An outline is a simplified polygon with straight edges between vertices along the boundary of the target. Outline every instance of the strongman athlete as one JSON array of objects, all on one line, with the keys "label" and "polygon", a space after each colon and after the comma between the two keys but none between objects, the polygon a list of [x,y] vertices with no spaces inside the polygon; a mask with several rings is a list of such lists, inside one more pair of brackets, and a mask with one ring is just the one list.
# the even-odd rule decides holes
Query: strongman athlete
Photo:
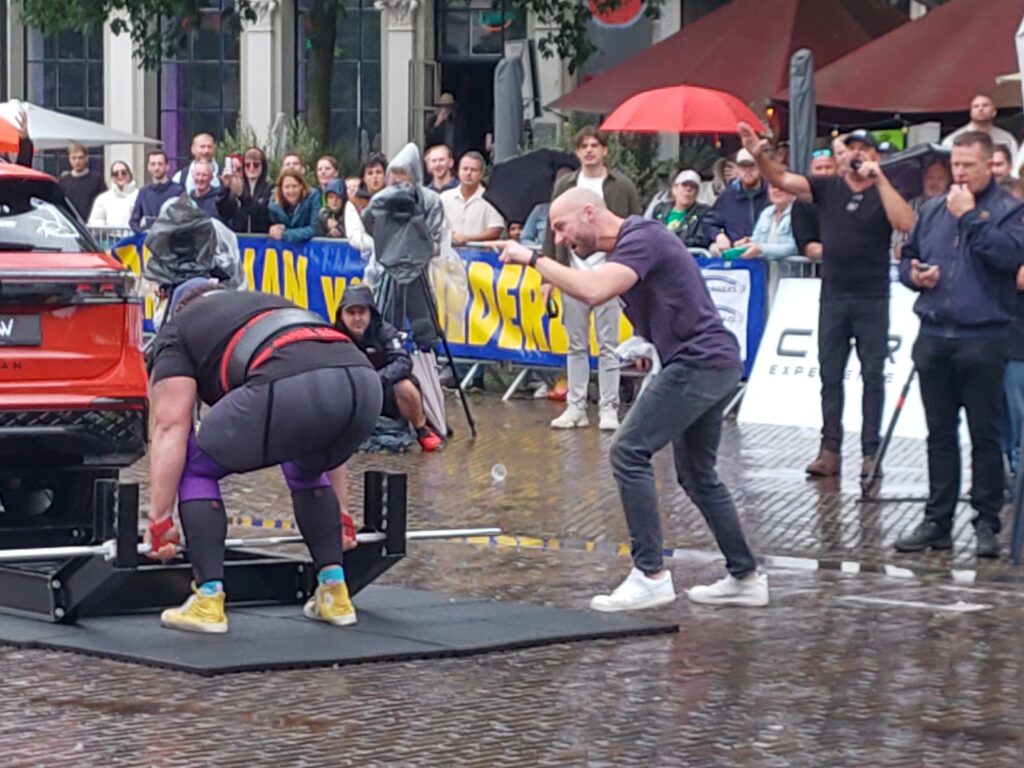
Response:
[{"label": "strongman athlete", "polygon": [[[228,626],[224,606],[224,544],[228,526],[218,481],[225,476],[280,464],[291,493],[295,518],[318,572],[318,590],[303,608],[305,616],[340,626],[356,622],[342,567],[342,529],[339,502],[325,472],[343,464],[370,434],[383,401],[379,377],[365,356],[345,335],[317,316],[280,297],[266,294],[223,290],[198,277],[178,287],[171,300],[172,317],[161,328],[155,342],[151,367],[151,400],[153,423],[150,457],[151,503],[147,540],[158,558],[172,557],[177,537],[171,512],[176,498],[195,578],[194,594],[179,608],[165,610],[160,618],[165,627],[199,632],[226,633]],[[210,407],[197,431],[192,428],[196,395]]]}]

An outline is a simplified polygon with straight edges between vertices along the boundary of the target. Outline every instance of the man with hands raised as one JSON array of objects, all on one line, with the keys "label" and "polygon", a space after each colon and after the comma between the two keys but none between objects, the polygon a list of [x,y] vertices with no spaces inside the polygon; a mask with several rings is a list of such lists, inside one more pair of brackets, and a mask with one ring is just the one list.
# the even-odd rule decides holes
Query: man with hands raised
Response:
[{"label": "man with hands raised", "polygon": [[863,389],[861,446],[862,450],[861,478],[871,475],[879,442],[884,398],[884,365],[888,350],[889,286],[890,243],[893,229],[909,232],[914,223],[914,212],[889,181],[879,165],[878,145],[872,133],[858,129],[847,136],[849,173],[833,177],[807,177],[790,172],[770,159],[764,151],[768,142],[761,140],[747,124],[741,122],[737,128],[745,148],[754,156],[767,182],[797,196],[801,201],[818,203],[822,248],[822,274],[819,319],[819,361],[822,384],[822,439],[819,454],[806,468],[808,474],[817,478],[840,474],[843,430],[843,381],[853,339],[862,368]]}]

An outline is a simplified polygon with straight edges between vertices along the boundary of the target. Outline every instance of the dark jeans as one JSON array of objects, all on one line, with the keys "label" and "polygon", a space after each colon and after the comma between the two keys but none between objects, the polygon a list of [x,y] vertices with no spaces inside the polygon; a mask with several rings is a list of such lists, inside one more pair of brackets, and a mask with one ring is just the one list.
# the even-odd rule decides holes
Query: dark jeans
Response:
[{"label": "dark jeans", "polygon": [[974,524],[985,523],[997,534],[1001,528],[999,516],[1004,500],[1004,469],[1000,443],[1000,420],[1007,341],[1005,337],[991,338],[951,339],[921,334],[914,345],[913,360],[917,370],[928,430],[927,446],[929,479],[929,497],[925,511],[926,519],[936,523],[947,531],[951,530],[960,487],[961,469],[958,429],[960,407],[965,408],[972,446],[972,476],[971,503],[977,514]]},{"label": "dark jeans", "polygon": [[888,349],[889,300],[880,298],[856,299],[845,298],[831,299],[825,298],[820,302],[819,321],[819,362],[822,385],[822,448],[840,453],[843,435],[844,375],[850,352],[850,340],[854,340],[861,367],[863,384],[861,445],[863,456],[873,456],[878,447],[884,400],[884,367]]},{"label": "dark jeans", "polygon": [[633,561],[637,568],[649,575],[663,569],[663,541],[651,458],[667,444],[672,442],[678,481],[700,510],[726,559],[726,567],[733,576],[741,578],[756,569],[756,562],[745,538],[735,506],[729,492],[715,472],[725,398],[732,394],[739,380],[738,371],[699,369],[673,362],[655,376],[634,404],[618,431],[610,452],[611,463],[630,531]]}]

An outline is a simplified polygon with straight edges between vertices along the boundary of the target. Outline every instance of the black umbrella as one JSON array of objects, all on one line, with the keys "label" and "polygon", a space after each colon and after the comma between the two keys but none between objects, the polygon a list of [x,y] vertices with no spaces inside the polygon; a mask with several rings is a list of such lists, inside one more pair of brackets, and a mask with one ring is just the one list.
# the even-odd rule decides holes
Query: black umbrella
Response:
[{"label": "black umbrella", "polygon": [[896,153],[882,160],[880,164],[891,183],[902,196],[908,201],[923,194],[923,180],[925,171],[936,161],[944,162],[948,167],[950,150],[937,144],[922,144],[907,150]]},{"label": "black umbrella", "polygon": [[574,170],[579,167],[579,160],[570,152],[548,149],[541,149],[494,165],[484,196],[502,215],[506,222],[523,224],[535,205],[550,201],[557,171],[563,166]]}]

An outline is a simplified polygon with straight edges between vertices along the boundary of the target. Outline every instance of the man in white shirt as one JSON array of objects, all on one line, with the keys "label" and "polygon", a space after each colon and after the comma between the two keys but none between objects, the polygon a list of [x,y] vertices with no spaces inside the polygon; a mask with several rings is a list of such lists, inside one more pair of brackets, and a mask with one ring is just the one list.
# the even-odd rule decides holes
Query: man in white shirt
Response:
[{"label": "man in white shirt", "polygon": [[970,122],[945,137],[941,146],[952,149],[955,138],[961,134],[970,131],[981,131],[989,134],[994,144],[1003,144],[1010,148],[1012,158],[1018,155],[1018,143],[1011,133],[993,124],[997,114],[997,110],[991,97],[979,93],[972,100],[970,106]]},{"label": "man in white shirt", "polygon": [[[593,308],[563,292],[563,322],[569,338],[567,361],[568,394],[566,411],[550,423],[553,428],[564,429],[588,426],[587,395],[590,373],[590,317],[593,312],[599,351],[598,377],[600,394],[599,409],[599,429],[612,431],[618,428],[619,388],[620,377],[618,361],[614,351],[619,342],[620,303],[617,297]],[[632,181],[620,173],[608,169],[605,163],[608,151],[606,135],[591,125],[581,129],[573,139],[581,165],[580,169],[557,179],[552,197],[552,201],[569,189],[578,187],[591,190],[601,197],[608,209],[621,218],[642,214],[643,210],[638,193]],[[564,246],[556,246],[552,232],[549,227],[543,250],[544,255],[556,258],[562,264],[586,271],[596,271],[605,261],[605,252],[595,250],[585,258],[581,258]],[[545,285],[545,303],[550,293],[550,285]]]},{"label": "man in white shirt", "polygon": [[463,155],[459,163],[459,186],[444,192],[440,195],[446,217],[452,232],[452,245],[461,246],[471,242],[480,242],[496,240],[500,238],[506,224],[501,215],[483,196],[484,189],[481,182],[485,163],[483,156],[479,152],[471,151]]}]

